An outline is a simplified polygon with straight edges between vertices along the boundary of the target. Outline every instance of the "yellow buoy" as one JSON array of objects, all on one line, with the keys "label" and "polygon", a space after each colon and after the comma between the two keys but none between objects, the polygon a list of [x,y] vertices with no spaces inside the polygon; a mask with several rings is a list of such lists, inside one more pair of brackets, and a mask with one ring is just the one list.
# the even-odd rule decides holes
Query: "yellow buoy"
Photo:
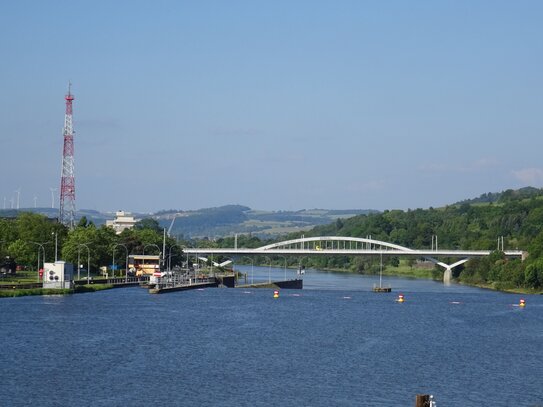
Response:
[{"label": "yellow buoy", "polygon": [[519,304],[520,307],[525,307],[526,305],[526,304],[524,299],[520,299]]},{"label": "yellow buoy", "polygon": [[397,300],[395,301],[402,303],[404,302],[404,298],[403,294],[399,294]]},{"label": "yellow buoy", "polygon": [[274,290],[273,298],[279,298],[279,292],[278,290]]}]

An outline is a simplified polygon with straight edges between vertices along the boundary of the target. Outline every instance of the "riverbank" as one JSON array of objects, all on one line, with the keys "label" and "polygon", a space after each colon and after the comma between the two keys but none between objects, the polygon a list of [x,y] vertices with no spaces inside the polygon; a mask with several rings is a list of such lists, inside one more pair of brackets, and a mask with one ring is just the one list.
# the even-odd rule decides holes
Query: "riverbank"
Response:
[{"label": "riverbank", "polygon": [[[436,272],[433,268],[410,266],[406,261],[401,260],[399,266],[383,266],[382,275],[396,277],[425,279],[438,280],[442,280],[442,273]],[[319,270],[329,272],[351,274],[356,274],[374,276],[379,276],[379,270],[372,269],[372,270],[357,271],[349,268],[341,268],[327,267],[325,268],[319,268]],[[272,267],[277,268],[283,268],[282,264],[272,264]],[[268,264],[255,264],[256,267],[268,267]],[[289,270],[297,269],[299,267],[287,266]],[[309,265],[306,272],[312,269]],[[244,263],[239,263],[246,267],[248,265]]]},{"label": "riverbank", "polygon": [[[442,281],[443,277],[442,272],[433,268],[420,268],[414,267],[401,263],[398,267],[389,266],[383,268],[382,275],[390,277],[397,277],[413,279],[425,279],[438,281]],[[455,279],[451,282],[461,285],[480,288],[514,294],[537,295],[543,295],[543,289],[533,289],[527,288],[511,287],[499,282],[485,283],[471,283]],[[361,273],[349,269],[339,268],[327,268],[322,271],[340,273],[359,274],[373,276],[378,276],[379,272],[365,272]]]},{"label": "riverbank", "polygon": [[[383,277],[384,276],[422,279],[441,280],[443,276],[437,276],[435,272],[431,269],[427,269],[411,267],[407,265],[401,265],[397,267],[388,266],[390,267],[384,267],[382,273]],[[371,276],[379,276],[379,272],[372,271],[358,272],[350,269],[340,268],[323,268],[322,271],[351,274],[357,274]]]},{"label": "riverbank", "polygon": [[458,280],[453,280],[453,282],[461,285],[480,288],[489,290],[502,292],[514,294],[537,295],[543,295],[543,289],[536,289],[513,287],[509,287],[505,286],[501,283],[495,283],[497,282],[489,283],[471,283],[465,282]]},{"label": "riverbank", "polygon": [[45,295],[65,295],[70,294],[74,291],[70,289],[53,289],[35,288],[30,289],[22,289],[4,290],[0,290],[0,298],[5,297],[19,297],[24,296]]},{"label": "riverbank", "polygon": [[28,289],[22,288],[19,289],[17,288],[9,290],[0,290],[0,297],[19,297],[23,296],[46,295],[68,295],[76,293],[80,293],[93,292],[105,290],[109,289],[114,288],[114,284],[93,284],[91,285],[83,285],[77,286],[73,289],[62,289],[40,288],[32,288]]}]

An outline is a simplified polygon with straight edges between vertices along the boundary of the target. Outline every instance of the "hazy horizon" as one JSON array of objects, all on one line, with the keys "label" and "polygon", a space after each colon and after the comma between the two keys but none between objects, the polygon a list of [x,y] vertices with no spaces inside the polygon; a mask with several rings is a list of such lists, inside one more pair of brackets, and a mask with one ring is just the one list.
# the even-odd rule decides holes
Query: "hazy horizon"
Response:
[{"label": "hazy horizon", "polygon": [[[381,212],[387,210],[406,210],[427,209],[433,206],[427,206],[404,208],[384,208],[380,209],[372,208],[321,208],[323,207],[301,208],[287,210],[283,208],[266,209],[250,207],[241,203],[227,203],[217,206],[209,206],[197,208],[162,208],[149,211],[133,211],[125,208],[121,208],[112,210],[108,210],[88,208],[76,208],[77,211],[96,211],[103,214],[113,214],[118,211],[121,211],[140,214],[155,214],[159,212],[177,211],[188,212],[215,208],[227,206],[242,206],[247,207],[253,211],[284,212],[295,212],[321,210],[326,211],[379,211]],[[472,197],[467,197],[454,202],[450,202],[443,205],[444,206],[456,204],[463,201],[470,200],[478,198],[482,195],[489,193],[504,193],[506,190],[501,191],[487,191]],[[51,208],[50,206],[24,207],[20,206],[19,210],[49,210],[58,211],[59,207]],[[7,208],[4,210],[16,210],[16,208]],[[529,188],[534,188],[536,187],[526,186]]]}]

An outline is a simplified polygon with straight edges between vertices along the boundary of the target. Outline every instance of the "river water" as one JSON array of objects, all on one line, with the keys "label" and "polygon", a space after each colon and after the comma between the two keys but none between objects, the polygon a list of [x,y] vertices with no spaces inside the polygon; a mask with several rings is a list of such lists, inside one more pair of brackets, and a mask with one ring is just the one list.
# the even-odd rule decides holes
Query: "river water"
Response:
[{"label": "river water", "polygon": [[[434,394],[438,406],[543,406],[543,296],[521,296],[423,280],[384,278],[383,282],[392,286],[392,294],[374,294],[370,289],[379,280],[375,277],[308,271],[304,277],[304,290],[281,290],[279,299],[274,299],[271,289],[206,289],[152,296],[138,287],[67,296],[28,297],[0,299],[0,405],[5,406],[306,406],[413,406],[417,393]],[[285,277],[282,269],[240,267],[256,280]],[[520,298],[525,298],[527,305],[524,309],[517,306]],[[401,291],[406,301],[400,304],[395,301]]]}]

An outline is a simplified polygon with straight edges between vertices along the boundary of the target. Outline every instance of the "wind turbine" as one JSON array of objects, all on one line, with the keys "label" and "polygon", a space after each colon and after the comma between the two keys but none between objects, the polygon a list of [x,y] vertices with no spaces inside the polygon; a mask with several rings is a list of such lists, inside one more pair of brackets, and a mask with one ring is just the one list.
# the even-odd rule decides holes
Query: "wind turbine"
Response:
[{"label": "wind turbine", "polygon": [[16,208],[18,211],[20,207],[19,202],[20,204],[20,195],[21,189],[20,187],[15,191],[17,194],[17,203]]},{"label": "wind turbine", "polygon": [[54,192],[57,191],[57,188],[54,188],[50,187],[51,195],[51,208],[55,209],[54,208]]}]

